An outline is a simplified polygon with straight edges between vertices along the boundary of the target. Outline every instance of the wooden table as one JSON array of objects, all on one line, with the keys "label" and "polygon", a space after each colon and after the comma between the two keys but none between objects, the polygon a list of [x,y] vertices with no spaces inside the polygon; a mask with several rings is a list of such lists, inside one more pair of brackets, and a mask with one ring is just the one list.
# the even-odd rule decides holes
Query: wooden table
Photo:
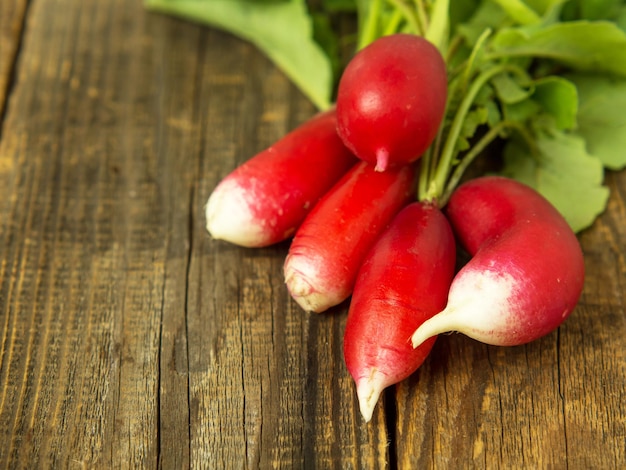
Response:
[{"label": "wooden table", "polygon": [[250,45],[223,32],[144,11],[140,0],[1,0],[0,17],[0,463],[3,468],[389,468],[622,468],[626,461],[626,171],[605,175],[612,194],[607,211],[580,238],[586,256],[587,282],[579,307],[559,330],[529,345],[511,348],[488,347],[458,334],[441,337],[423,367],[410,379],[386,391],[369,425],[360,418],[353,385],[342,360],[342,334],[347,312],[345,304],[326,315],[305,315],[287,295],[281,271],[288,244],[253,251],[211,240],[204,228],[203,205],[217,182],[233,168],[309,117],[315,109],[271,62]]}]

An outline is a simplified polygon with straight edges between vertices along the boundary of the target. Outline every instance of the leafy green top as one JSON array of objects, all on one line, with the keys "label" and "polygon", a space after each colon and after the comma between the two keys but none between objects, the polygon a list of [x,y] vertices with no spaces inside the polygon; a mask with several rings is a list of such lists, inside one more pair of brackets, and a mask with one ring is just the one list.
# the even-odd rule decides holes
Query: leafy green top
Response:
[{"label": "leafy green top", "polygon": [[[549,199],[566,218],[576,232],[588,227],[605,208],[608,200],[608,189],[603,183],[605,169],[620,170],[626,166],[626,82],[626,0],[309,0],[145,0],[146,7],[224,29],[253,43],[278,65],[319,109],[330,108],[342,67],[340,45],[349,44],[356,51],[383,35],[401,32],[423,35],[438,47],[447,61],[449,76],[449,93],[447,111],[437,139],[422,158],[418,198],[436,199],[443,205],[469,165],[495,139],[503,141],[503,164],[501,173],[529,184]],[[339,34],[332,24],[338,15],[354,15],[357,20],[356,35]]]}]

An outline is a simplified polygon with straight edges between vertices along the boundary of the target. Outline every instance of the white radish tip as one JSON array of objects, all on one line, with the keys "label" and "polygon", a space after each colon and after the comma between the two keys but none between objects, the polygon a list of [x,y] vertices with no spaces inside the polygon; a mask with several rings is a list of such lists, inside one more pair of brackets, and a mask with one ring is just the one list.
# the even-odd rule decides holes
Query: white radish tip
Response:
[{"label": "white radish tip", "polygon": [[215,189],[209,198],[205,207],[206,228],[212,238],[222,240],[245,247],[256,247],[263,246],[266,242],[263,227],[250,211],[250,207],[247,201],[245,190],[233,180],[223,180]]},{"label": "white radish tip", "polygon": [[290,294],[299,306],[308,313],[312,312],[319,313],[326,309],[323,305],[324,303],[324,296],[317,292],[309,282],[300,272],[286,267],[285,272],[285,283]]},{"label": "white radish tip", "polygon": [[387,385],[386,382],[386,377],[376,369],[374,367],[369,376],[359,379],[356,383],[357,395],[359,402],[360,411],[366,423],[371,420],[376,405],[382,392]]},{"label": "white radish tip", "polygon": [[411,340],[413,347],[417,347],[430,337],[443,333],[454,332],[459,332],[473,339],[487,344],[504,346],[517,344],[515,337],[515,313],[519,307],[515,305],[512,293],[519,292],[518,280],[510,274],[487,271],[479,271],[471,270],[466,266],[455,278],[450,291],[446,308],[426,321],[413,333]]}]

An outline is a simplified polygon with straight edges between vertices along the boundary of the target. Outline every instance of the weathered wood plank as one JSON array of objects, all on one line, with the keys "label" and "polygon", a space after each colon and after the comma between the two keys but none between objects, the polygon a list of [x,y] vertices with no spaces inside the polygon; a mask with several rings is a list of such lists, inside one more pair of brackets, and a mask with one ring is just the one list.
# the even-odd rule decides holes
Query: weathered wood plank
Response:
[{"label": "weathered wood plank", "polygon": [[0,115],[2,115],[10,85],[17,55],[21,39],[23,35],[24,22],[26,15],[28,0],[11,0],[0,3]]},{"label": "weathered wood plank", "polygon": [[565,323],[560,336],[559,375],[567,440],[567,456],[572,468],[581,467],[617,468],[626,463],[626,346],[626,172],[608,173],[607,180],[612,194],[607,211],[592,228],[581,235],[586,262],[587,275],[585,288],[581,302],[572,320]]},{"label": "weathered wood plank", "polygon": [[133,2],[104,2],[35,1],[29,10],[29,35],[25,37],[10,108],[5,121],[5,133],[0,148],[2,175],[2,304],[3,332],[2,381],[4,385],[0,413],[0,431],[6,446],[1,459],[10,466],[128,465],[136,467],[156,466],[158,455],[158,374],[167,225],[164,213],[154,209],[163,206],[159,163],[152,154],[157,127],[151,117],[159,110],[146,42],[142,6]]}]

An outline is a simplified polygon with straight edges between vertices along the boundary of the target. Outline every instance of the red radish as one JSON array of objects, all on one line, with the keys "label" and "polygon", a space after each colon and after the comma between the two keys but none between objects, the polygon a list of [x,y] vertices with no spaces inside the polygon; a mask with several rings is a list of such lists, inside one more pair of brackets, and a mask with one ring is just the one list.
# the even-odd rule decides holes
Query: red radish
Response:
[{"label": "red radish", "polygon": [[375,172],[373,166],[360,161],[320,201],[306,218],[294,237],[284,267],[285,282],[290,293],[299,305],[306,311],[319,313],[342,302],[350,296],[359,267],[368,250],[398,211],[409,202],[414,190],[415,169],[412,165],[383,173]]},{"label": "red radish", "polygon": [[457,237],[472,257],[456,276],[452,283],[446,308],[418,328],[412,336],[412,345],[417,346],[430,337],[444,332],[457,331],[485,343],[495,345],[519,345],[532,341],[553,331],[568,317],[577,303],[582,291],[584,280],[584,263],[582,251],[575,234],[560,213],[534,189],[508,178],[489,176],[468,181],[457,189],[449,201],[446,212]]},{"label": "red radish", "polygon": [[338,131],[345,144],[360,158],[376,165],[377,171],[383,171],[390,166],[409,163],[418,159],[434,140],[444,115],[447,96],[447,78],[445,61],[436,47],[421,36],[400,33],[379,38],[358,52],[348,64],[339,82],[337,101]]},{"label": "red radish", "polygon": [[420,367],[432,348],[435,338],[431,338],[416,349],[411,348],[410,335],[420,324],[443,309],[446,303],[448,291],[455,272],[456,244],[452,230],[446,218],[434,204],[415,202],[400,211],[369,252],[358,274],[350,305],[344,337],[344,355],[347,367],[355,382],[362,416],[369,421],[382,390],[405,379]]},{"label": "red radish", "polygon": [[291,236],[317,201],[358,161],[342,143],[336,132],[336,112],[332,110],[317,115],[286,135],[272,146],[256,155],[229,174],[219,183],[208,200],[206,207],[206,226],[212,237],[247,247],[259,247],[266,246],[285,240]]}]

